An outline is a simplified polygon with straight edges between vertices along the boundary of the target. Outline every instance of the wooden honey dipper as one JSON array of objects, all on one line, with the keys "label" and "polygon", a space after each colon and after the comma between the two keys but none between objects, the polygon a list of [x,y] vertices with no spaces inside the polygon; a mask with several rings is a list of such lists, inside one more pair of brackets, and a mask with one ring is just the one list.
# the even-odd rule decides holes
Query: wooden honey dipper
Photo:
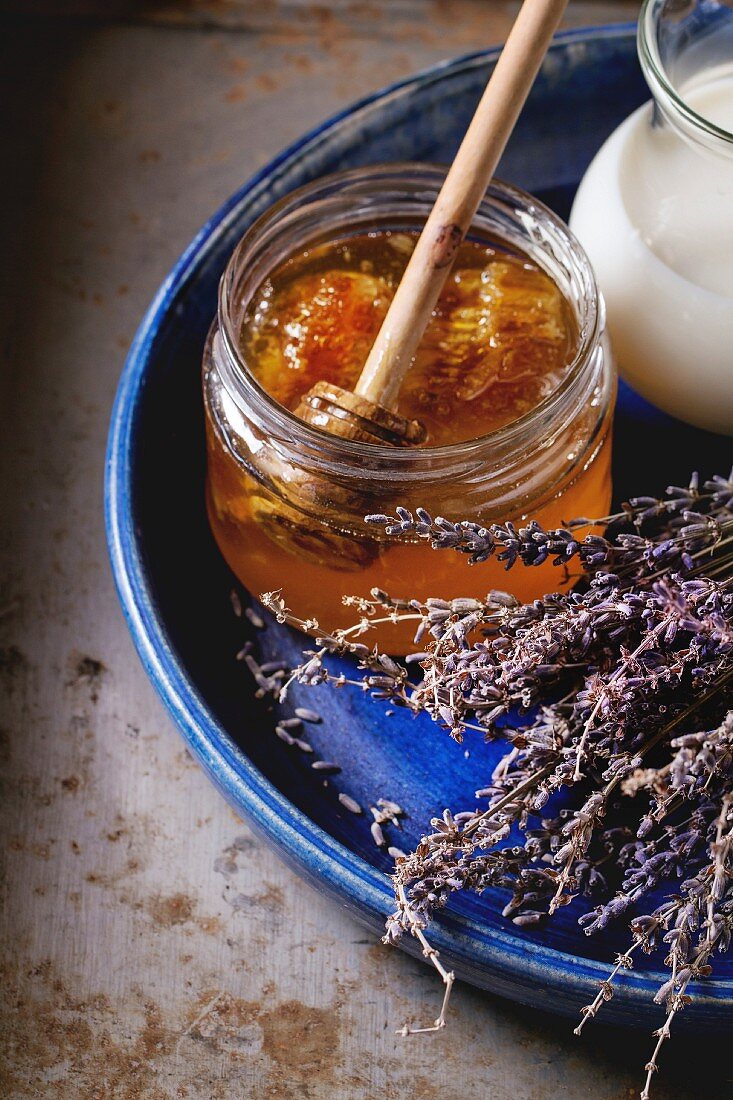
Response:
[{"label": "wooden honey dipper", "polygon": [[[568,0],[525,0],[436,201],[424,227],[353,392],[320,380],[300,401],[295,412],[302,420],[335,436],[362,443],[407,447],[423,442],[427,434],[421,422],[401,416],[397,410],[399,391],[452,265],[459,246],[468,231],[564,11]],[[362,570],[381,553],[377,539],[353,537],[340,521],[344,514],[373,509],[373,500],[355,501],[355,488],[331,481],[319,472],[284,465],[275,456],[271,474],[279,489],[277,499],[266,493],[252,498],[251,507],[256,521],[266,529],[272,539],[316,562],[328,558],[331,566],[346,570]],[[379,505],[386,503],[382,487]]]},{"label": "wooden honey dipper", "polygon": [[405,447],[423,442],[427,435],[420,421],[404,418],[396,411],[400,389],[461,244],[470,227],[566,7],[568,0],[525,0],[421,234],[353,392],[332,383],[318,382],[300,401],[295,413],[303,420],[334,435],[361,442]]}]

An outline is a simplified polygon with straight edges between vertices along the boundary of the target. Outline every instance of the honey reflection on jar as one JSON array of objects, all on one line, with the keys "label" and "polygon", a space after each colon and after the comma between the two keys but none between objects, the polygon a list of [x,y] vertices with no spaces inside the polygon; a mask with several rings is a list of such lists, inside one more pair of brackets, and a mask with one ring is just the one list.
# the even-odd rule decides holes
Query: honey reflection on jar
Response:
[{"label": "honey reflection on jar", "polygon": [[[462,555],[392,540],[364,522],[365,514],[421,505],[433,514],[488,523],[532,518],[551,528],[576,516],[605,516],[610,504],[610,431],[614,376],[593,277],[582,251],[562,223],[528,195],[494,184],[478,213],[472,244],[465,245],[403,390],[399,412],[423,419],[430,433],[425,447],[413,450],[374,447],[328,436],[300,422],[290,411],[319,377],[352,387],[404,266],[417,224],[426,215],[442,179],[438,168],[386,166],[319,182],[266,215],[242,241],[221,284],[219,321],[212,329],[204,359],[208,462],[207,501],[212,532],[232,571],[253,594],[280,589],[286,603],[301,619],[316,619],[326,631],[353,625],[359,614],[342,602],[345,595],[368,596],[375,586],[398,598],[481,596],[498,587],[526,601],[569,583],[565,573],[550,564],[507,572],[495,558],[472,568]],[[368,637],[395,654],[411,650],[414,626],[382,626]],[[408,198],[409,211],[395,210],[396,195]],[[358,198],[362,224],[353,225],[353,209]],[[318,205],[318,228],[307,212]]]}]

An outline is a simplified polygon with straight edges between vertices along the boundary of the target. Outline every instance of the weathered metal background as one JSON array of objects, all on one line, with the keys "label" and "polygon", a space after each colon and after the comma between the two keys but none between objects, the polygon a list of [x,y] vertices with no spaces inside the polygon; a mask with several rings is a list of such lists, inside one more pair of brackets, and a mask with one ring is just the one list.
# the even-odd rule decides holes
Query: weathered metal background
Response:
[{"label": "weathered metal background", "polygon": [[[205,218],[240,182],[298,134],[358,95],[446,56],[503,38],[518,5],[476,0],[309,4],[252,2],[164,3],[40,2],[4,4],[2,23],[3,193],[2,263],[3,447],[1,617],[3,824],[6,869],[3,902],[2,1097],[211,1098],[454,1100],[468,1096],[536,1100],[551,1096],[618,1100],[635,1095],[649,1039],[592,1030],[579,1042],[566,1022],[538,1016],[464,988],[458,989],[448,1032],[408,1042],[393,1035],[396,1024],[433,1015],[440,993],[430,971],[367,939],[351,920],[295,879],[230,812],[183,749],[135,657],[112,589],[102,530],[102,470],[107,421],[121,363],[141,314],[168,268]],[[699,1042],[693,1052],[669,1053],[657,1100],[731,1095],[731,1070]],[[568,24],[634,17],[636,3],[571,3]]]}]

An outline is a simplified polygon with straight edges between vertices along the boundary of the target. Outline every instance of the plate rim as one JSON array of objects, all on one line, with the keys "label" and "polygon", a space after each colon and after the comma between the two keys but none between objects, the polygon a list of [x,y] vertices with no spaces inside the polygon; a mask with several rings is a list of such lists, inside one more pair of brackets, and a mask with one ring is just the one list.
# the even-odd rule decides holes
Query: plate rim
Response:
[{"label": "plate rim", "polygon": [[[175,305],[244,202],[265,182],[272,182],[281,167],[298,159],[340,124],[358,112],[401,91],[429,85],[445,75],[498,57],[501,47],[495,46],[447,59],[375,91],[346,106],[290,144],[237,189],[201,227],[160,285],[138,328],[124,363],[112,409],[105,461],[105,533],[113,577],[126,622],[145,672],[192,752],[233,807],[270,841],[295,871],[342,901],[356,918],[374,928],[394,908],[388,877],[324,830],[285,797],[248,758],[221,725],[186,674],[157,612],[144,567],[144,557],[131,512],[131,460],[141,385],[158,336]],[[511,959],[521,959],[524,985],[552,987],[565,996],[592,998],[613,965],[515,937],[508,929],[482,927],[481,922],[447,910],[431,924],[431,943],[455,963],[460,976],[472,984],[492,989],[492,980],[510,983],[517,973]],[[609,1022],[635,1024],[640,1010],[647,1014],[662,971],[634,970],[624,974],[610,1007],[624,1009],[607,1013]],[[705,1014],[706,1027],[733,1005],[733,979],[710,979],[697,991],[688,1018]],[[634,21],[564,30],[554,38],[553,48],[590,39],[611,39],[637,33]],[[400,946],[415,957],[422,957],[418,943],[407,935]],[[549,1009],[574,1013],[575,1007],[553,1002]],[[529,1004],[537,1001],[518,995],[515,999]]]}]

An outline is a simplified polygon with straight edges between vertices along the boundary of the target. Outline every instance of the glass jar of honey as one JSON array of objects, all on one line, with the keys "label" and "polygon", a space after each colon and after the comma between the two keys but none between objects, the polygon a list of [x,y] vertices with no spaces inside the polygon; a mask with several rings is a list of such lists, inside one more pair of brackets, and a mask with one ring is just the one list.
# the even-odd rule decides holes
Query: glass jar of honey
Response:
[{"label": "glass jar of honey", "polygon": [[[292,612],[329,630],[350,625],[359,616],[341,600],[346,595],[368,596],[374,586],[406,598],[471,596],[502,587],[527,600],[559,587],[564,577],[551,564],[507,574],[494,559],[473,569],[462,556],[397,542],[365,522],[365,515],[421,506],[435,515],[491,522],[534,518],[550,528],[577,516],[604,517],[610,504],[610,435],[616,374],[604,330],[603,308],[587,257],[564,223],[532,196],[497,181],[490,186],[457,258],[403,388],[397,411],[424,424],[428,436],[421,446],[399,448],[336,437],[300,420],[292,410],[319,379],[352,388],[446,173],[438,167],[404,164],[357,169],[316,181],[278,202],[249,229],[236,249],[221,281],[218,314],[209,335],[202,364],[208,453],[207,505],[213,534],[232,571],[253,594],[280,589]],[[393,653],[408,652],[411,637],[403,628],[379,627],[379,643]]]}]

